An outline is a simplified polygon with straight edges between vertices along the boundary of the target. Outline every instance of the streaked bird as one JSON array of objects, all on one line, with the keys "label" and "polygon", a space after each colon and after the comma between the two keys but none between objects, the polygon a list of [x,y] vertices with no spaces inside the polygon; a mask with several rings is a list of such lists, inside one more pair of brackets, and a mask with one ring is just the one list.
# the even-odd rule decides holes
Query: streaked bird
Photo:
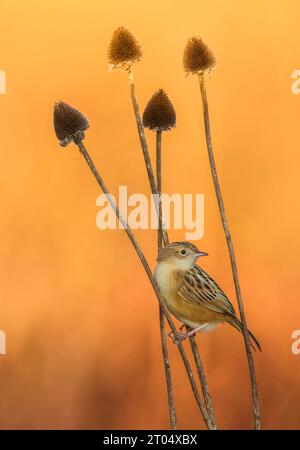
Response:
[{"label": "streaked bird", "polygon": [[[196,246],[188,242],[174,242],[165,246],[159,253],[155,270],[155,277],[168,309],[173,315],[187,327],[187,333],[177,333],[175,340],[183,340],[187,337],[193,335],[199,331],[209,331],[213,329],[218,325],[222,323],[228,323],[242,333],[242,326],[241,322],[238,318],[232,304],[226,295],[216,282],[200,267],[195,263],[199,257],[208,255],[205,252],[200,252]],[[248,330],[251,340],[252,347],[261,350],[260,344],[253,334]]]}]

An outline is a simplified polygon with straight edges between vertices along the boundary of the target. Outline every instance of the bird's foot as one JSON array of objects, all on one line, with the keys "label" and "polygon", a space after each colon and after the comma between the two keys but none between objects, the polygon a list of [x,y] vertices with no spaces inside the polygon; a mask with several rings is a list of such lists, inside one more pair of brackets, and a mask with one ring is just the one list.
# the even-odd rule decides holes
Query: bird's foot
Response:
[{"label": "bird's foot", "polygon": [[176,331],[175,336],[172,330],[168,335],[172,338],[173,342],[174,343],[178,345],[179,343],[183,342],[186,338],[190,338],[195,337],[196,333],[200,331],[208,325],[208,323],[205,323],[193,329],[188,326],[184,324],[180,326],[179,330],[182,330],[185,326],[186,332],[187,333],[184,333]]},{"label": "bird's foot", "polygon": [[[183,341],[188,337],[188,333],[184,333],[178,332],[176,331],[175,335],[172,330],[169,334],[168,332],[168,336],[172,338],[173,343],[177,345]],[[179,328],[182,329],[182,327]]]},{"label": "bird's foot", "polygon": [[188,333],[185,333],[177,332],[175,336],[173,336],[173,343],[177,345],[184,341],[188,336]]}]

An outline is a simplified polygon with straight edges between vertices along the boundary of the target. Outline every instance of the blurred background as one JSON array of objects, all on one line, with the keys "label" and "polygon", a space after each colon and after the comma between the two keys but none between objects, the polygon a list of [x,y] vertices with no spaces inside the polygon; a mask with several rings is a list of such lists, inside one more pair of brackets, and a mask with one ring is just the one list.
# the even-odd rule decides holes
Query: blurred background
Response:
[{"label": "blurred background", "polygon": [[[185,77],[182,67],[182,56],[187,39],[194,34],[200,35],[214,50],[218,64],[207,83],[216,160],[237,253],[240,277],[249,327],[261,341],[264,352],[254,355],[261,399],[262,427],[267,428],[300,428],[300,357],[291,353],[291,332],[300,328],[298,252],[300,248],[299,178],[299,121],[300,97],[291,93],[293,71],[300,68],[299,53],[300,3],[295,0],[240,1],[235,0],[185,1],[172,0],[145,2],[138,1],[56,0],[41,2],[37,0],[1,0],[0,5],[0,67],[7,75],[7,94],[0,96],[1,133],[0,168],[1,213],[0,224],[0,327],[7,334],[7,355],[0,355],[0,428],[163,428],[169,426],[165,384],[160,346],[157,302],[143,270],[124,231],[98,231],[96,223],[98,187],[75,146],[59,147],[52,125],[54,101],[63,100],[81,110],[91,122],[85,143],[112,192],[117,194],[119,185],[127,185],[129,193],[140,192],[150,195],[130,100],[127,77],[123,71],[108,72],[107,49],[115,27],[126,25],[143,44],[144,60],[134,66],[138,98],[142,110],[155,89],[164,88],[175,106],[177,114],[177,128],[163,136],[163,188],[166,193],[205,193],[205,234],[198,246],[210,254],[201,264],[220,284],[236,306],[227,250],[217,208],[205,145],[199,89],[196,77]],[[252,419],[249,378],[242,337],[229,327],[221,326],[211,333],[199,335],[198,340],[220,428],[252,428]],[[170,344],[179,428],[203,428],[203,421],[197,409],[176,348]],[[153,268],[156,255],[156,234],[150,230],[137,232],[137,236]],[[185,230],[170,230],[171,240],[184,239]],[[154,133],[147,132],[148,141],[154,158]]]}]

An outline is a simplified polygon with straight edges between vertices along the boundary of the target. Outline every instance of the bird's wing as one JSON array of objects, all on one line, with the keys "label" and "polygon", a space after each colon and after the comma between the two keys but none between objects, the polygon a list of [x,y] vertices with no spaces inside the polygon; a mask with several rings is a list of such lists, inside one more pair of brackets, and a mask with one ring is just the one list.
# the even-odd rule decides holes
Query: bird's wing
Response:
[{"label": "bird's wing", "polygon": [[224,314],[235,317],[236,315],[234,308],[230,301],[222,290],[212,278],[203,270],[195,264],[194,267],[183,274],[181,286],[178,290],[178,294],[186,301],[203,307],[215,312]]}]

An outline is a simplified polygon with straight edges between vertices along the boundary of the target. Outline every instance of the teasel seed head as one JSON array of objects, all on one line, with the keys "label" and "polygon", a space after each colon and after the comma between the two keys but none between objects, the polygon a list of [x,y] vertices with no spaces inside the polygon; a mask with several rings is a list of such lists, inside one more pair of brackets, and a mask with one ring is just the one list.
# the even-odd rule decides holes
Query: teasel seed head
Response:
[{"label": "teasel seed head", "polygon": [[168,131],[176,126],[176,113],[174,108],[171,102],[166,93],[163,89],[160,89],[156,92],[155,92],[147,104],[143,114],[143,125],[151,130],[160,131]]},{"label": "teasel seed head", "polygon": [[54,105],[54,126],[55,132],[61,146],[67,146],[72,140],[76,143],[84,139],[84,131],[89,127],[89,123],[85,117],[81,112],[64,102],[60,101]]},{"label": "teasel seed head", "polygon": [[122,68],[126,69],[130,68],[132,64],[141,60],[142,56],[142,50],[141,45],[134,35],[125,27],[118,27],[114,32],[109,46],[108,55],[109,63],[112,68]]},{"label": "teasel seed head", "polygon": [[200,37],[194,36],[188,40],[184,53],[183,58],[183,64],[185,72],[195,74],[203,73],[207,73],[211,71],[214,67],[216,63],[215,57],[209,47],[204,43]]}]

